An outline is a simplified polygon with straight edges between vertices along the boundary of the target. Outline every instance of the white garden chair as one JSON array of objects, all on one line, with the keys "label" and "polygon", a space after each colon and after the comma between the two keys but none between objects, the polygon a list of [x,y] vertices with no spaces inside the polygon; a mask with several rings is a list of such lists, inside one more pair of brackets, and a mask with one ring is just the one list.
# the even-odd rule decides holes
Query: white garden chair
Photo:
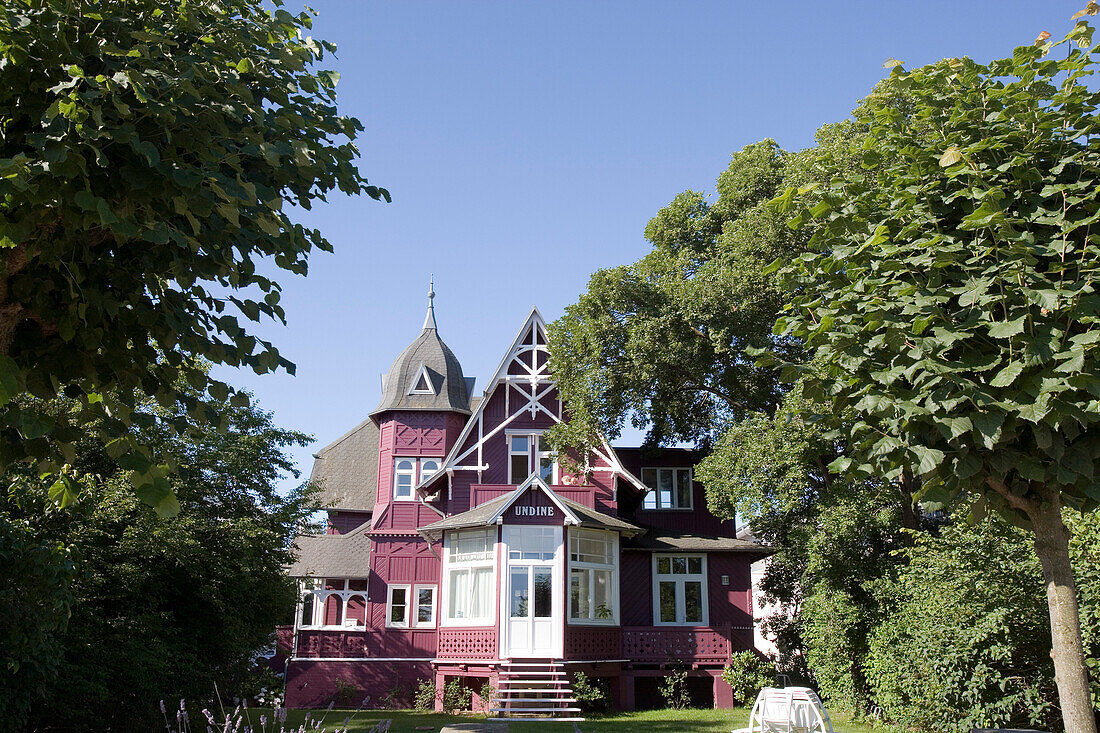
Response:
[{"label": "white garden chair", "polygon": [[785,688],[765,688],[760,691],[752,708],[749,727],[736,730],[732,733],[834,733],[829,716],[817,695],[811,689],[803,687],[789,687]]}]

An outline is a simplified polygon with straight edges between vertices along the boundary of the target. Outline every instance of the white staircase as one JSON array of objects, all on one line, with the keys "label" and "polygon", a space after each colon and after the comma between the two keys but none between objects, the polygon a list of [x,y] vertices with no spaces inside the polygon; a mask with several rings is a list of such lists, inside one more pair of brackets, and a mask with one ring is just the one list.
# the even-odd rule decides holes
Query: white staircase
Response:
[{"label": "white staircase", "polygon": [[522,662],[502,662],[499,674],[496,705],[489,711],[504,720],[525,720],[545,718],[561,721],[583,721],[566,672],[562,664],[553,660],[526,660]]}]

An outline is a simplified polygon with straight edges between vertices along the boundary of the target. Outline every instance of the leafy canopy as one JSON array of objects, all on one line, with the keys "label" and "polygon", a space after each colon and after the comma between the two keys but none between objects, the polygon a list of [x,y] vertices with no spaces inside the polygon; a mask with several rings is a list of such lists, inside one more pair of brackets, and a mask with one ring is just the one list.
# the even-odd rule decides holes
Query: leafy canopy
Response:
[{"label": "leafy canopy", "polygon": [[[1096,192],[1100,162],[1097,108],[1100,96],[1082,83],[1095,64],[1090,28],[1083,21],[1067,36],[1068,55],[1058,60],[1049,41],[1016,49],[1013,57],[981,65],[969,59],[948,59],[911,72],[896,66],[890,80],[905,95],[905,110],[890,96],[871,97],[855,114],[868,131],[862,170],[837,178],[814,193],[817,204],[799,210],[792,225],[817,218],[811,249],[786,270],[794,300],[776,332],[803,342],[816,357],[815,367],[788,364],[787,377],[804,376],[808,396],[856,416],[845,436],[851,452],[833,462],[832,470],[894,479],[910,468],[924,478],[924,500],[935,506],[971,490],[1001,509],[1026,522],[1019,499],[1038,486],[1060,489],[1064,502],[1085,510],[1100,506],[1096,461],[1100,458],[1100,372],[1096,361],[1100,304],[1095,282],[1100,266],[1094,225],[1100,213]],[[775,205],[788,212],[798,197],[789,189]]]},{"label": "leafy canopy", "polygon": [[[151,730],[159,724],[158,700],[211,699],[216,685],[224,699],[242,695],[257,652],[269,646],[275,625],[289,620],[297,591],[283,568],[293,560],[292,541],[299,527],[318,506],[309,486],[281,495],[277,492],[280,476],[296,475],[287,448],[308,443],[308,436],[273,426],[270,415],[253,406],[239,407],[214,402],[224,432],[207,425],[191,435],[180,435],[160,419],[150,428],[139,428],[137,438],[152,451],[155,460],[180,465],[169,481],[184,510],[172,521],[161,520],[137,499],[128,473],[94,436],[78,441],[75,468],[94,485],[65,510],[53,505],[39,483],[12,470],[4,476],[7,492],[0,496],[0,549],[4,548],[8,525],[26,527],[33,539],[63,547],[67,554],[50,560],[45,571],[33,556],[17,559],[11,573],[35,580],[24,593],[11,594],[14,603],[36,598],[49,575],[75,565],[63,587],[70,597],[69,613],[51,613],[37,601],[43,633],[59,658],[35,690],[8,684],[25,676],[24,670],[0,678],[0,707],[32,704],[28,726],[34,729],[109,730]],[[183,409],[165,410],[145,399],[137,408],[160,418]],[[78,409],[73,400],[60,399],[42,407],[44,411]]]},{"label": "leafy canopy", "polygon": [[[287,206],[309,207],[333,190],[389,199],[387,191],[370,185],[354,166],[359,121],[338,114],[334,99],[338,73],[315,68],[335,47],[307,36],[312,17],[253,0],[226,0],[220,3],[148,0],[10,0],[0,12],[0,466],[30,458],[47,472],[72,461],[81,426],[93,424],[139,476],[139,496],[165,514],[176,509],[166,478],[170,467],[153,463],[150,450],[122,437],[151,416],[134,409],[138,389],[167,407],[181,399],[188,408],[171,423],[181,431],[219,416],[202,394],[222,401],[230,396],[228,385],[209,378],[199,361],[251,368],[258,373],[294,368],[271,344],[251,336],[242,322],[284,318],[279,285],[261,272],[272,268],[304,276],[312,249],[332,250],[319,231],[292,222]],[[35,401],[12,401],[23,393],[47,400],[63,392],[82,407],[63,421],[39,411]],[[64,478],[54,486],[60,501],[72,500],[73,483]]]}]

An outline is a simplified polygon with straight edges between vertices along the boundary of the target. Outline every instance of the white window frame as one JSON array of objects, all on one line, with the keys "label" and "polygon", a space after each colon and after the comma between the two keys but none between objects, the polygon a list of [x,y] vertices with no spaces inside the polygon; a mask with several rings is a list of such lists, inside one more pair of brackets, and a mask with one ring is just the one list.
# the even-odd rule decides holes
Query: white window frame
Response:
[{"label": "white window frame", "polygon": [[[707,577],[708,573],[707,555],[703,553],[654,553],[652,559],[653,626],[678,626],[705,627],[709,626],[709,601]],[[701,558],[701,572],[697,574],[689,573],[676,573],[662,574],[658,572],[658,558],[670,558],[670,563],[676,558]],[[686,617],[685,591],[684,587],[686,582],[700,582],[702,619],[698,622],[682,620]],[[672,582],[676,584],[676,621],[662,621],[660,615],[660,582]]]},{"label": "white window frame", "polygon": [[[619,537],[617,533],[586,529],[569,528],[567,585],[566,590],[567,620],[570,625],[615,626],[619,625],[620,610],[619,585],[620,572],[619,567]],[[611,616],[607,618],[600,618],[595,615],[595,608],[590,599],[590,615],[586,618],[574,618],[572,604],[572,581],[574,569],[588,573],[590,589],[594,588],[595,571],[609,571],[611,576],[609,591],[609,599],[611,603]],[[579,540],[585,537],[592,538],[598,535],[602,540],[611,540],[611,563],[596,563],[574,560],[574,540],[576,538],[579,550]]]},{"label": "white window frame", "polygon": [[[412,598],[410,614],[411,627],[427,628],[436,626],[438,601],[438,587],[434,584],[416,584],[412,586]],[[427,621],[423,622],[419,620],[420,602],[419,598],[421,590],[430,590],[432,594],[431,609],[431,618]]]},{"label": "white window frame", "polygon": [[[416,457],[404,456],[395,456],[393,460],[393,481],[392,496],[394,501],[409,501],[414,500],[415,490],[417,483],[417,476],[418,460]],[[410,480],[409,487],[409,495],[403,496],[398,494],[398,477],[408,475]],[[411,462],[411,469],[399,469],[398,466],[405,461]]]},{"label": "white window frame", "polygon": [[[531,475],[539,472],[541,460],[544,456],[552,459],[550,480],[544,482],[550,485],[559,484],[559,466],[552,451],[543,449],[541,431],[521,430],[505,430],[508,452],[508,483],[514,485],[521,484]],[[527,455],[527,475],[520,477],[513,475],[512,460],[513,455]],[[513,451],[512,442],[513,437],[526,437],[528,442],[528,449],[524,452]]]},{"label": "white window frame", "polygon": [[[444,536],[442,579],[437,600],[436,616],[440,627],[451,626],[467,627],[472,626],[488,626],[496,624],[496,587],[499,582],[497,570],[498,560],[498,544],[495,526],[484,529],[462,530],[447,532]],[[465,572],[472,574],[476,570],[488,569],[490,577],[490,596],[485,606],[488,615],[481,617],[469,617],[453,618],[450,602],[452,573]],[[482,532],[486,535],[488,548],[480,557],[465,559],[455,559],[451,551],[460,535],[473,532]]]},{"label": "white window frame", "polygon": [[[433,476],[439,472],[444,458],[436,456],[394,456],[393,461],[392,501],[415,501],[417,497],[415,488],[424,478]],[[398,466],[401,461],[408,461],[412,462],[411,475],[410,494],[406,496],[399,496],[397,492],[398,488],[398,476],[410,474],[407,469],[399,472]],[[424,476],[424,463],[434,462],[436,466],[435,470]]]},{"label": "white window frame", "polygon": [[[648,466],[642,468],[639,475],[643,482],[647,471],[655,471],[655,486],[648,486],[649,490],[643,499],[642,509],[648,511],[693,511],[694,493],[694,477],[692,468],[683,466],[675,467],[662,467]],[[667,506],[662,505],[660,495],[660,471],[670,471],[673,479],[672,492],[672,504]],[[677,504],[679,493],[679,478],[682,471],[687,471],[688,491],[688,506],[681,506]],[[649,496],[653,496],[653,504],[649,505]]]},{"label": "white window frame", "polygon": [[[333,585],[337,579],[333,579],[313,577],[300,579],[299,603],[295,620],[299,628],[339,630],[364,629],[368,618],[365,610],[363,623],[347,624],[347,609],[350,599],[357,596],[363,599],[365,609],[366,608],[368,591],[363,589],[350,589],[350,583],[353,579],[343,578],[341,587],[329,589],[325,587],[327,581],[333,581]],[[337,598],[339,606],[339,624],[323,624],[327,601],[333,597]],[[302,604],[307,595],[313,596],[313,605],[310,624],[301,624]]]},{"label": "white window frame", "polygon": [[[391,628],[408,628],[410,625],[410,619],[412,592],[412,586],[408,584],[387,584],[386,599],[386,627]],[[402,621],[396,621],[392,620],[393,598],[394,590],[405,590],[405,605],[404,617]]]},{"label": "white window frame", "polygon": [[[436,395],[435,386],[426,366],[427,365],[421,364],[420,369],[416,377],[412,382],[412,386],[407,394],[411,395]],[[420,381],[422,377],[427,385],[426,389],[417,389],[416,386]]]}]

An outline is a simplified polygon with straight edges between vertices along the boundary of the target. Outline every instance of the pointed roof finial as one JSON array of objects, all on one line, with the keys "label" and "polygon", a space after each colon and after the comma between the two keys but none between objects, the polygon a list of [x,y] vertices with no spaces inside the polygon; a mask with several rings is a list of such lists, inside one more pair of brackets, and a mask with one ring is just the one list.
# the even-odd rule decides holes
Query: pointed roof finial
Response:
[{"label": "pointed roof finial", "polygon": [[434,273],[430,277],[430,281],[428,297],[429,300],[427,312],[423,327],[426,331],[428,329],[437,330],[434,312],[434,299],[435,295],[434,288]]}]

